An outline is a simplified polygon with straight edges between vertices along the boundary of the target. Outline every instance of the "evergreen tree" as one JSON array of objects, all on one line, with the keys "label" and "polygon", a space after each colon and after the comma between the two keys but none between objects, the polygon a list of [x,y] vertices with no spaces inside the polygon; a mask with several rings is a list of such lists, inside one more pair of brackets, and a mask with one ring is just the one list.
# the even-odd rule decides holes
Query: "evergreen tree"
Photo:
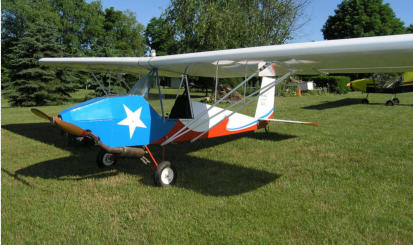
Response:
[{"label": "evergreen tree", "polygon": [[58,37],[58,33],[55,26],[40,19],[37,23],[32,23],[28,24],[24,35],[16,41],[14,46],[10,48],[8,56],[10,71],[10,81],[6,89],[11,103],[16,106],[32,106],[59,103],[65,101],[69,96],[66,91],[69,89],[67,84],[61,80],[65,73],[61,71],[58,77],[55,70],[45,67],[41,67],[37,60],[42,57],[54,57],[62,55],[62,46],[57,43]]},{"label": "evergreen tree", "polygon": [[[116,11],[112,8],[103,11],[100,1],[72,0],[2,0],[1,4],[2,10],[2,73],[3,77],[2,86],[6,93],[13,97],[12,105],[29,105],[30,101],[38,101],[31,104],[57,103],[68,97],[66,93],[85,86],[85,82],[89,77],[89,73],[58,69],[54,72],[55,78],[51,76],[53,71],[38,67],[37,58],[60,56],[66,57],[79,56],[144,56],[145,48],[143,35],[144,27],[136,21],[136,17],[130,12]],[[49,52],[41,47],[51,45],[48,40],[42,39],[34,43],[36,33],[33,29],[34,25],[38,25],[40,20],[53,28],[49,30],[57,34],[53,41],[59,48],[59,52],[53,49]],[[29,98],[26,103],[21,98],[21,94],[31,90],[31,97],[37,96],[37,99]],[[95,74],[105,82],[109,81],[110,75],[103,74]],[[44,86],[40,86],[40,80],[47,85],[47,96],[39,96],[45,91]],[[26,74],[28,67],[35,68],[36,73],[30,75]],[[52,81],[60,81],[60,85],[51,86]],[[121,79],[126,79],[128,83],[132,78],[128,76],[122,76]],[[31,46],[37,50],[36,54],[27,47]],[[32,78],[37,80],[31,86],[29,82]],[[112,78],[111,85],[113,89],[113,80],[118,80]],[[39,29],[39,33],[47,33]],[[40,75],[40,71],[47,72]],[[17,44],[21,49],[17,49]]]},{"label": "evergreen tree", "polygon": [[343,0],[343,2],[337,6],[339,8],[335,10],[335,15],[329,17],[322,30],[324,38],[329,40],[334,39],[361,37],[386,35],[401,34],[406,32],[403,22],[395,16],[395,14],[388,3],[384,4],[382,0]]}]

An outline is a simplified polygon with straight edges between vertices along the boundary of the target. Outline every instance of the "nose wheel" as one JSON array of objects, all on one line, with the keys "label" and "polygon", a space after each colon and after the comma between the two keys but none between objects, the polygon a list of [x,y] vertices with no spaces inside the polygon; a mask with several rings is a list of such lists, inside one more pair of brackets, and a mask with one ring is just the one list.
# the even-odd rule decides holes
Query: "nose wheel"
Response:
[{"label": "nose wheel", "polygon": [[[158,164],[158,163],[147,146],[144,147],[151,160],[144,156],[140,157],[140,161],[147,166],[154,172],[153,177],[155,185],[162,187],[169,186],[175,184],[177,177],[177,172],[173,165],[168,161],[163,161]],[[107,168],[112,166],[116,164],[118,158],[122,157],[122,154],[117,154],[108,152],[102,149],[98,154],[97,159],[97,164],[99,168]],[[162,159],[164,158],[164,154],[162,154]]]},{"label": "nose wheel", "polygon": [[105,168],[110,167],[116,164],[117,162],[117,158],[116,154],[110,153],[103,150],[102,150],[98,153],[97,160],[97,164],[99,168]]}]

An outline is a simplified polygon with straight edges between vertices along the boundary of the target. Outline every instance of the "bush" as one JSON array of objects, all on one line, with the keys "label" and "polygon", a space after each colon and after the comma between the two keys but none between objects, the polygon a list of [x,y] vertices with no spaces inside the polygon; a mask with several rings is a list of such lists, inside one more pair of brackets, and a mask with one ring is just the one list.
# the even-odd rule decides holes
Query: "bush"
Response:
[{"label": "bush", "polygon": [[313,90],[303,91],[302,94],[303,96],[320,95],[326,95],[328,92],[326,88],[318,88]]},{"label": "bush", "polygon": [[319,75],[321,76],[312,77],[311,79],[313,80],[317,87],[324,88],[328,88],[328,91],[340,94],[345,94],[349,91],[349,87],[345,85],[350,82],[350,77],[344,76],[335,76]]}]

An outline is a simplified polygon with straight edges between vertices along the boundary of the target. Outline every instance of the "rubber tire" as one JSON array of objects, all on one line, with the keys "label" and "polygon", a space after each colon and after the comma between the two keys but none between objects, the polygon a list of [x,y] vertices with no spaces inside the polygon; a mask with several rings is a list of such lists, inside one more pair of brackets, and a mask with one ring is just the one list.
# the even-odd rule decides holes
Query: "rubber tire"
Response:
[{"label": "rubber tire", "polygon": [[394,104],[392,100],[388,100],[386,103],[386,106],[393,106]]},{"label": "rubber tire", "polygon": [[[169,161],[164,161],[160,163],[158,167],[155,171],[154,175],[154,179],[155,185],[162,187],[164,187],[172,185],[176,183],[177,175],[176,169],[175,169]],[[172,170],[173,175],[172,180],[168,183],[163,181],[162,178],[162,174],[164,170],[166,170],[167,169]]]},{"label": "rubber tire", "polygon": [[362,99],[361,103],[364,104],[369,104],[369,103],[368,99]]},{"label": "rubber tire", "polygon": [[392,101],[395,105],[400,103],[400,100],[397,98],[393,98]]},{"label": "rubber tire", "polygon": [[[111,153],[109,153],[103,150],[102,150],[98,153],[97,160],[97,164],[99,168],[107,168],[112,166],[116,164],[117,163],[117,159],[115,155]],[[112,156],[112,160],[111,158]]]}]

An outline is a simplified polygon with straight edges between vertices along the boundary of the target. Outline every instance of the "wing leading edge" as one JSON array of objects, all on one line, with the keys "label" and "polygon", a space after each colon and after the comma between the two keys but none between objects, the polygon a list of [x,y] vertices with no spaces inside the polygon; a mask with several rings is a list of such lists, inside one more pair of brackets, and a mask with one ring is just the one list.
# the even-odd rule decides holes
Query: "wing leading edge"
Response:
[{"label": "wing leading edge", "polygon": [[184,73],[192,76],[215,77],[218,72],[218,77],[243,77],[255,71],[260,62],[270,62],[275,64],[278,75],[282,75],[292,70],[297,70],[296,74],[307,75],[323,73],[361,73],[384,72],[400,72],[413,71],[413,34],[372,37],[323,41],[303,43],[222,50],[153,57],[89,57],[67,58],[43,58],[39,60],[41,64],[53,67],[60,67],[88,71],[111,71],[138,74],[146,73],[153,68],[158,68],[160,76],[177,77]]}]

